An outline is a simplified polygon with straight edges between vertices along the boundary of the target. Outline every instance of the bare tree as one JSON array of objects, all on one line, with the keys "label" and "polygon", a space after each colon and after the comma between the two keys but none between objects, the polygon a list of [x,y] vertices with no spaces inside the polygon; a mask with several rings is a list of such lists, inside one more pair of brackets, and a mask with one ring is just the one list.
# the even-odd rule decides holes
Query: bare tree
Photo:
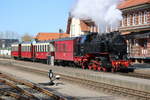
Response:
[{"label": "bare tree", "polygon": [[26,42],[24,41],[30,41],[34,38],[31,36],[27,33],[26,33],[21,37],[22,41]]}]

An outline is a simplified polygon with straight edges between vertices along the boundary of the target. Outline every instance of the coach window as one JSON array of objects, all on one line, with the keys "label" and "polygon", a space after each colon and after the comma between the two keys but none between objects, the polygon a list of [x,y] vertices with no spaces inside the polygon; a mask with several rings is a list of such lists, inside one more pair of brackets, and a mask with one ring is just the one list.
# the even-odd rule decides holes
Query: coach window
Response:
[{"label": "coach window", "polygon": [[45,52],[47,52],[47,45],[45,45]]},{"label": "coach window", "polygon": [[27,51],[27,46],[25,46],[25,51]]},{"label": "coach window", "polygon": [[24,51],[24,45],[22,48],[22,51]]},{"label": "coach window", "polygon": [[29,46],[27,46],[27,50],[29,53]]},{"label": "coach window", "polygon": [[25,51],[25,45],[23,48],[23,51]]},{"label": "coach window", "polygon": [[25,51],[24,48],[25,49],[23,45],[23,50],[24,51]]},{"label": "coach window", "polygon": [[30,48],[32,46],[29,46],[29,51],[31,51]]},{"label": "coach window", "polygon": [[37,44],[35,47],[35,51],[37,52]]},{"label": "coach window", "polygon": [[24,46],[24,51],[26,51],[26,46]]},{"label": "coach window", "polygon": [[28,46],[26,46],[26,50],[24,51],[28,51]]},{"label": "coach window", "polygon": [[40,52],[42,52],[42,45],[40,45]]},{"label": "coach window", "polygon": [[47,45],[45,45],[45,52],[47,52]]},{"label": "coach window", "polygon": [[38,48],[36,44],[35,48],[36,46],[35,50],[37,53],[37,48]]},{"label": "coach window", "polygon": [[25,51],[25,47],[23,45],[23,51]]},{"label": "coach window", "polygon": [[45,45],[43,45],[43,49],[42,49],[44,53],[45,51]]},{"label": "coach window", "polygon": [[37,52],[37,46],[35,44],[35,52]]},{"label": "coach window", "polygon": [[41,52],[43,52],[43,45],[41,45]]},{"label": "coach window", "polygon": [[36,45],[36,50],[38,53],[38,45]]},{"label": "coach window", "polygon": [[38,45],[38,52],[40,52],[40,45]]},{"label": "coach window", "polygon": [[37,52],[39,52],[39,45],[37,45]]},{"label": "coach window", "polygon": [[48,45],[46,45],[46,52],[48,52]]},{"label": "coach window", "polygon": [[24,50],[26,51],[26,46],[24,46]]},{"label": "coach window", "polygon": [[38,52],[38,46],[36,44],[36,52]]},{"label": "coach window", "polygon": [[26,47],[24,45],[24,51],[26,51]]},{"label": "coach window", "polygon": [[40,52],[42,52],[42,45],[40,45]]},{"label": "coach window", "polygon": [[38,52],[40,52],[40,45],[38,45]]},{"label": "coach window", "polygon": [[43,44],[42,46],[42,52],[43,50],[43,53],[45,48]]},{"label": "coach window", "polygon": [[38,52],[40,52],[40,45],[38,45]]},{"label": "coach window", "polygon": [[47,45],[47,52],[49,52],[49,45]]},{"label": "coach window", "polygon": [[44,45],[42,45],[42,52],[44,52]]},{"label": "coach window", "polygon": [[21,49],[23,52],[23,45]]},{"label": "coach window", "polygon": [[45,51],[45,45],[42,45],[42,49],[44,53]]},{"label": "coach window", "polygon": [[44,45],[42,45],[42,52],[44,52]]},{"label": "coach window", "polygon": [[45,45],[43,45],[43,52],[45,52]]},{"label": "coach window", "polygon": [[36,45],[36,50],[38,53],[38,45]]},{"label": "coach window", "polygon": [[26,51],[26,47],[24,45],[24,51]]},{"label": "coach window", "polygon": [[43,45],[44,51],[45,52],[46,52],[46,48],[45,47],[46,45]]},{"label": "coach window", "polygon": [[47,52],[47,45],[45,45],[45,52]]}]

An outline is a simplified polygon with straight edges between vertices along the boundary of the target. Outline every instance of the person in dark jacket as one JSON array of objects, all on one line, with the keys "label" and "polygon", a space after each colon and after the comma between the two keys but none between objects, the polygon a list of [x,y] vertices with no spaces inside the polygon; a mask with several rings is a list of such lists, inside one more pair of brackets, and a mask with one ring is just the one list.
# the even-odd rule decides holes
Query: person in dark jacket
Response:
[{"label": "person in dark jacket", "polygon": [[54,78],[54,74],[50,68],[48,75],[48,76],[50,80],[50,85],[54,85],[54,81],[53,83]]}]

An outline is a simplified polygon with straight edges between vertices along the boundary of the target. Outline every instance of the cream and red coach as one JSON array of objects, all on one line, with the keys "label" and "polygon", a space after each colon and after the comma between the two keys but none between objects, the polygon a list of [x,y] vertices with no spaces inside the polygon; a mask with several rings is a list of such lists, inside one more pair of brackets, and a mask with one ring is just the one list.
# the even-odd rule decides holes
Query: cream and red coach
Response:
[{"label": "cream and red coach", "polygon": [[21,44],[17,43],[13,44],[11,46],[11,57],[15,59],[20,58],[21,58]]},{"label": "cream and red coach", "polygon": [[31,42],[25,42],[21,43],[21,58],[24,59],[32,59],[30,60],[34,59],[34,50],[33,46]]}]

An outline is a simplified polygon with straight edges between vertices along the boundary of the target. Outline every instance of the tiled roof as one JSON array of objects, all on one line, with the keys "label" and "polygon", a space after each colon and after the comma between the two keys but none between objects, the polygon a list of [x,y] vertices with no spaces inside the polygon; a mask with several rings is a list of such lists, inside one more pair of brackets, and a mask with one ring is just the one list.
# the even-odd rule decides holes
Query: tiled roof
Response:
[{"label": "tiled roof", "polygon": [[89,20],[80,20],[81,30],[82,31],[90,31],[91,27],[92,26],[96,26],[93,21]]},{"label": "tiled roof", "polygon": [[34,38],[40,41],[44,41],[57,39],[62,38],[69,37],[69,34],[63,33],[38,33],[38,35]]},{"label": "tiled roof", "polygon": [[81,30],[82,31],[90,31],[90,26],[86,23],[84,22],[86,21],[80,20]]},{"label": "tiled roof", "polygon": [[144,4],[149,3],[150,3],[150,0],[125,0],[117,7],[120,9],[122,9],[135,6]]}]

